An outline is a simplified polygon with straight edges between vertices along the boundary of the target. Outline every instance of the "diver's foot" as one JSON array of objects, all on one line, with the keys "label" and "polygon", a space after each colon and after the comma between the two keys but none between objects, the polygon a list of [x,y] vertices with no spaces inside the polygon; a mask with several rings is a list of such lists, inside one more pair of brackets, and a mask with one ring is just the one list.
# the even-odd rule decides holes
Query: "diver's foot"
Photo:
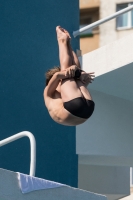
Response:
[{"label": "diver's foot", "polygon": [[62,28],[62,29],[64,32],[68,37],[67,44],[68,42],[68,47],[72,48],[71,47],[71,37],[69,33],[66,29]]},{"label": "diver's foot", "polygon": [[62,28],[62,29],[64,32],[65,33],[66,33],[67,37],[68,35],[68,37],[70,41],[71,37],[69,33],[66,29]]},{"label": "diver's foot", "polygon": [[67,39],[68,47],[72,48],[71,47],[71,37],[69,33],[66,29],[62,28],[63,32],[68,36],[68,41]]},{"label": "diver's foot", "polygon": [[64,29],[59,26],[56,27],[57,38],[58,42],[61,41],[66,41],[67,42],[69,38],[68,36],[64,31]]}]

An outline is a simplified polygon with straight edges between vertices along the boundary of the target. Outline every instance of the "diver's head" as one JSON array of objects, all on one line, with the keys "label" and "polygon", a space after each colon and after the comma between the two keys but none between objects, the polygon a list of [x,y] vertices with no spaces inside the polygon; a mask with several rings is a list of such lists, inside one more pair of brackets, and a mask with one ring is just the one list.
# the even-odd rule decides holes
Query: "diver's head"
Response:
[{"label": "diver's head", "polygon": [[50,80],[55,73],[60,71],[60,67],[55,67],[51,69],[50,69],[45,73],[46,81],[46,86],[47,86]]}]

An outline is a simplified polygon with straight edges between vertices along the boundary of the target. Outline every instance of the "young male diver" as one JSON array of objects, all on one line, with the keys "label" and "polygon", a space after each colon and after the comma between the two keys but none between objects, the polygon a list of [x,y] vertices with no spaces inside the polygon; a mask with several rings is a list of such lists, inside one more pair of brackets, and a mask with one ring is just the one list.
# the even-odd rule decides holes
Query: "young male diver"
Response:
[{"label": "young male diver", "polygon": [[56,122],[63,125],[72,126],[78,125],[84,123],[92,114],[94,110],[95,104],[86,86],[93,81],[94,77],[94,72],[90,73],[87,73],[81,70],[80,64],[78,59],[71,47],[70,40],[71,38],[69,34],[66,30],[59,26],[57,26],[56,29],[58,45],[59,45],[59,51],[60,67],[56,67],[47,71],[46,74],[46,86],[44,90],[44,98],[45,104],[52,119]]}]

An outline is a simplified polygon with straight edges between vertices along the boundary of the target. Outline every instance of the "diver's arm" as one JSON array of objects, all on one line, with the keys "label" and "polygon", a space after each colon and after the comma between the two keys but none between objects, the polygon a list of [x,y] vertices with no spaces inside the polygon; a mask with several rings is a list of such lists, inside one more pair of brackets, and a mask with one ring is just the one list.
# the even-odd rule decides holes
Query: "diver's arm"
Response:
[{"label": "diver's arm", "polygon": [[58,85],[62,78],[63,79],[67,78],[69,77],[65,75],[65,71],[59,71],[61,72],[56,72],[50,80],[48,84],[45,89],[45,95],[51,97],[55,91]]},{"label": "diver's arm", "polygon": [[51,97],[51,96],[55,91],[59,83],[62,79],[71,78],[75,76],[75,72],[78,68],[79,69],[76,65],[71,65],[73,66],[68,67],[66,70],[58,72],[56,72],[50,80],[48,84],[45,89],[46,90],[45,93],[46,95]]}]

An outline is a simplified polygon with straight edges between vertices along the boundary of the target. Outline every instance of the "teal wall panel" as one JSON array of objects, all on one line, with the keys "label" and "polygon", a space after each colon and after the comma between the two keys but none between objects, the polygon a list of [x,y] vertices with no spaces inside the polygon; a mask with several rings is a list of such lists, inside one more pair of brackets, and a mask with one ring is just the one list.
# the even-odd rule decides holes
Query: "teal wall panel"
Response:
[{"label": "teal wall panel", "polygon": [[[1,28],[0,41],[0,109],[0,140],[10,136],[21,131],[27,130],[33,133],[36,139],[37,145],[37,161],[36,176],[55,181],[71,185],[77,187],[77,159],[75,143],[75,127],[69,127],[60,125],[54,122],[50,117],[44,105],[43,96],[43,91],[45,84],[44,74],[47,69],[59,64],[58,51],[55,28],[58,24],[69,30],[72,35],[73,30],[78,29],[79,23],[79,5],[77,0],[61,0],[63,1],[57,0],[25,0],[21,1],[13,0],[1,0],[0,24]],[[3,168],[24,173],[29,173],[30,151],[29,146],[29,142],[27,138],[23,138],[6,146],[0,148],[0,167]],[[72,41],[73,48],[76,50],[79,46],[79,39],[77,38]]]}]

